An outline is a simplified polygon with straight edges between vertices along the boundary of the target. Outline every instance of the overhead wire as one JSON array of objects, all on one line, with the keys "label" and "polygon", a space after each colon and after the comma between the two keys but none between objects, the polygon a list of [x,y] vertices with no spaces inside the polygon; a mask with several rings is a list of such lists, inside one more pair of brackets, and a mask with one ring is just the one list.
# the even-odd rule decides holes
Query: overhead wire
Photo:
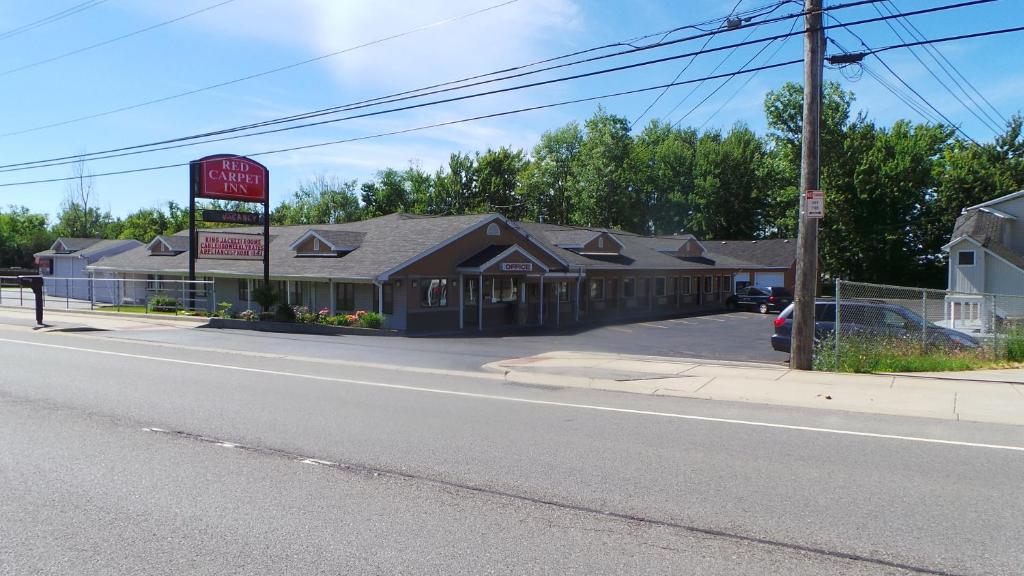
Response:
[{"label": "overhead wire", "polygon": [[[698,128],[698,130],[702,130],[711,120],[727,106],[745,89],[754,78],[756,78],[758,73],[754,73],[746,76],[744,81],[715,111],[710,114]],[[788,43],[791,38],[786,38],[778,42],[778,45],[772,54],[765,59],[765,63],[769,62],[776,58],[781,51]],[[795,20],[790,30],[794,30],[799,21]]]},{"label": "overhead wire", "polygon": [[[984,115],[996,125],[1005,124],[1008,120],[960,70],[954,63],[950,61],[937,46],[925,45],[925,49],[958,87],[981,111]],[[926,37],[909,18],[900,18],[896,21],[918,41]],[[964,85],[970,88],[978,98],[996,115],[994,119],[983,106],[979,105],[969,91],[965,89]],[[891,13],[899,13],[891,0],[887,0],[877,5],[885,7]]]},{"label": "overhead wire", "polygon": [[[389,102],[373,98],[374,104],[344,105],[226,129],[131,146],[109,149],[95,152],[0,165],[0,172],[46,167],[71,163],[83,159],[103,159],[109,157],[103,155],[193,140],[312,118]],[[682,54],[584,73],[461,96],[342,117],[225,138],[218,138],[190,144],[195,145],[280,132],[407,110],[427,106],[507,92],[588,77],[690,57],[698,52],[689,52]],[[447,92],[472,86],[515,78],[553,69],[565,67],[576,63],[600,60],[616,54],[611,54],[593,57],[578,61],[449,88],[430,93],[392,99],[391,102],[437,93]],[[755,40],[706,49],[702,53],[717,52],[751,44],[765,42],[798,34],[803,32],[791,32],[762,38]],[[925,9],[906,14],[925,13],[990,2],[995,0],[970,0],[970,1]],[[851,26],[880,21],[890,17],[874,17],[849,23],[841,26]],[[761,25],[805,14],[801,12],[755,23]],[[853,6],[877,0],[864,0],[831,7],[830,11]],[[152,151],[183,147],[179,146],[166,146]],[[682,40],[665,41],[665,45],[678,43]],[[635,51],[650,49],[646,47]]]},{"label": "overhead wire", "polygon": [[66,9],[34,21],[0,33],[0,41],[35,29],[60,20],[102,4],[108,0],[89,0],[78,4],[74,5]]},{"label": "overhead wire", "polygon": [[[634,120],[629,123],[630,130],[655,106],[668,91],[667,88],[657,94],[653,100]],[[690,67],[696,59],[696,56],[690,58],[671,81],[677,81]],[[717,34],[712,34],[706,38],[700,49],[704,50]],[[734,15],[739,7],[743,0],[738,0],[730,12],[730,16]],[[722,23],[716,32],[725,29],[728,24]],[[779,2],[778,7],[783,4],[785,0],[783,2]]]},{"label": "overhead wire", "polygon": [[[960,95],[941,78],[938,74],[918,53],[912,46],[906,49],[914,58],[945,91],[949,93],[959,104],[987,128],[995,134],[1000,134],[999,126],[990,119],[977,111],[978,104],[972,100],[975,106],[968,105]],[[893,23],[887,20],[885,23],[901,42],[907,41]],[[871,5],[880,16],[885,14],[878,4]],[[932,58],[941,66],[941,64],[932,54]],[[895,11],[897,17],[902,16],[899,12]],[[924,50],[930,55],[926,46]],[[955,79],[946,71],[950,78]],[[915,39],[921,39],[911,34]],[[970,95],[964,92],[970,100]]]},{"label": "overhead wire", "polygon": [[[249,153],[234,156],[257,157],[380,138],[470,122],[556,107],[595,101],[608,98],[630,95],[662,89],[670,84],[659,85],[545,104],[532,106],[435,123],[404,129],[368,135]],[[94,173],[89,177],[102,177],[160,170],[188,166],[189,162],[174,163],[122,170]],[[0,183],[0,188],[76,180],[77,176],[25,181]],[[802,58],[750,69],[741,73],[751,73],[763,70],[779,68],[801,63]],[[680,85],[696,82],[702,79],[723,78],[738,72],[730,72],[711,77],[681,81],[674,83]]]},{"label": "overhead wire", "polygon": [[[429,24],[303,60],[257,72],[229,80],[165,96],[82,116],[4,133],[0,133],[0,138],[24,134],[90,120],[166,102],[255,79],[296,68],[387,41],[406,36],[424,30],[455,22],[511,4],[519,0],[509,0]],[[576,56],[616,47],[625,46],[641,49],[633,43],[659,36],[662,42],[670,35],[676,32],[703,24],[681,26],[645,35],[639,36],[517,66],[449,82],[435,84],[424,89],[440,87],[462,81],[480,78],[500,73],[505,73]],[[715,20],[709,20],[704,23],[711,23]]]},{"label": "overhead wire", "polygon": [[0,71],[0,78],[14,73],[46,64],[101,47],[172,24],[234,2],[236,0],[224,0],[220,2],[169,20],[165,21],[90,45],[73,50],[51,57],[36,61],[31,63]]}]

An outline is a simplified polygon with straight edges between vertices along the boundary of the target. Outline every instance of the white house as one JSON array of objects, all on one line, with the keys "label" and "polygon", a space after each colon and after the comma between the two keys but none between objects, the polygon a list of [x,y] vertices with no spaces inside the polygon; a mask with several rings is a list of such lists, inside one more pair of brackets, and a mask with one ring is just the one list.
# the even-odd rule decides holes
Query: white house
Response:
[{"label": "white house", "polygon": [[951,319],[987,325],[993,316],[1001,318],[1024,318],[1024,298],[996,298],[980,296],[986,294],[1024,296],[1024,189],[977,205],[964,208],[955,225],[951,241],[942,248],[949,253],[948,289],[952,293],[948,299]]},{"label": "white house", "polygon": [[138,240],[107,240],[92,238],[61,238],[57,239],[49,249],[35,254],[35,261],[44,280],[46,294],[50,296],[88,300],[93,297],[88,279],[90,274],[85,268],[104,257],[118,254],[142,245]]}]

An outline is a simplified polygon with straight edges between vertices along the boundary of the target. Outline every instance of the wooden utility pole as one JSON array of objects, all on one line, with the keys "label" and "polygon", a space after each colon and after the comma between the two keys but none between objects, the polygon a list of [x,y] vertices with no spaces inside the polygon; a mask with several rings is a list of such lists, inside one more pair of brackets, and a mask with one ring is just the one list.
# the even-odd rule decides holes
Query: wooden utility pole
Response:
[{"label": "wooden utility pole", "polygon": [[822,0],[805,0],[805,37],[804,89],[801,160],[800,207],[797,254],[796,284],[795,288],[791,348],[791,368],[802,370],[811,370],[813,365],[813,341],[815,325],[815,301],[818,282],[817,266],[818,254],[817,240],[818,230],[818,218],[808,218],[805,209],[807,190],[819,190],[820,178],[820,130],[824,44],[822,25]]}]

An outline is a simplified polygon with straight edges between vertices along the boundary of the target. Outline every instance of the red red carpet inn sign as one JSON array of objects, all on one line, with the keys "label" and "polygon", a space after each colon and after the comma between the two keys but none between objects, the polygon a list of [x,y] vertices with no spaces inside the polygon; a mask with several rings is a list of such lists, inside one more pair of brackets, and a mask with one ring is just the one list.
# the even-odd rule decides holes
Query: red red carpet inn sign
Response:
[{"label": "red red carpet inn sign", "polygon": [[196,196],[205,198],[240,201],[261,202],[265,200],[267,195],[267,169],[258,163],[245,158],[221,155],[199,159],[201,173],[200,180],[200,192]]},{"label": "red red carpet inn sign", "polygon": [[207,232],[199,231],[197,258],[216,259],[251,260],[262,260],[264,255],[264,238],[262,234],[233,233],[225,232]]}]

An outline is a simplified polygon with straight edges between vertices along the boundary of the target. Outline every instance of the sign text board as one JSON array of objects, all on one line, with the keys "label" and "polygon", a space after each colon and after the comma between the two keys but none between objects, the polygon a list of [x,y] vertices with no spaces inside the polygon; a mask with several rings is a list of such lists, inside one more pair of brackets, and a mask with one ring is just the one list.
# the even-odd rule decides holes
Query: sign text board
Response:
[{"label": "sign text board", "polygon": [[209,232],[199,231],[197,240],[198,248],[197,257],[203,259],[257,260],[263,260],[265,247],[262,234],[229,233],[221,232]]},{"label": "sign text board", "polygon": [[247,158],[228,155],[216,155],[206,157],[192,162],[192,177],[195,197],[249,202],[264,202],[268,197],[268,171],[265,166]]},{"label": "sign text board", "polygon": [[807,190],[805,196],[804,208],[805,216],[809,218],[823,218],[825,215],[825,201],[824,192],[820,190]]},{"label": "sign text board", "polygon": [[254,225],[263,224],[263,215],[259,213],[251,212],[228,211],[204,209],[201,214],[201,219],[206,222],[224,223]]},{"label": "sign text board", "polygon": [[509,263],[507,262],[500,265],[500,270],[504,272],[531,272],[533,269],[533,263]]}]

